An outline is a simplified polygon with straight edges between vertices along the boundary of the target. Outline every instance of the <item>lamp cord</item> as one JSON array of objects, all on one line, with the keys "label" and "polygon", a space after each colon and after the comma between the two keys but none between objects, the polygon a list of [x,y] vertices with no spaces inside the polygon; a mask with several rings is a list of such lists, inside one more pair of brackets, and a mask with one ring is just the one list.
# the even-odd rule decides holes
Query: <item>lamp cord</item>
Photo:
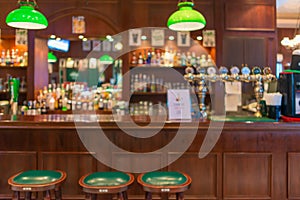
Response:
[{"label": "lamp cord", "polygon": [[34,0],[18,0],[18,4],[21,5],[30,6],[34,7],[38,7],[36,1]]}]

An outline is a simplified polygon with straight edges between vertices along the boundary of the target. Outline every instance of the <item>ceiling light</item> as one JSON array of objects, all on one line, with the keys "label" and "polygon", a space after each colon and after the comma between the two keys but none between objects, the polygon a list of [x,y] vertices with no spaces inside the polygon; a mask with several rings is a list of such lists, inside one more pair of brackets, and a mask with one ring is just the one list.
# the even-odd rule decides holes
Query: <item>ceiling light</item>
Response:
[{"label": "ceiling light", "polygon": [[117,42],[114,47],[115,47],[116,50],[122,50],[123,48],[123,44],[121,42]]},{"label": "ceiling light", "polygon": [[141,40],[147,40],[147,36],[143,35],[141,36]]},{"label": "ceiling light", "polygon": [[25,0],[17,2],[20,6],[21,7],[12,11],[7,15],[6,20],[7,25],[15,28],[28,29],[34,29],[34,30],[47,28],[48,24],[48,22],[46,18],[43,14],[38,11],[34,9],[36,7],[36,3],[35,0],[31,1],[30,0],[24,1]]},{"label": "ceiling light", "polygon": [[59,41],[62,39],[59,37],[57,37],[56,40]]},{"label": "ceiling light", "polygon": [[174,36],[169,36],[169,40],[173,41],[175,38]]},{"label": "ceiling light", "polygon": [[83,38],[82,41],[87,41],[87,38]]},{"label": "ceiling light", "polygon": [[55,39],[56,37],[56,35],[51,35],[50,37],[51,39]]},{"label": "ceiling light", "polygon": [[197,36],[197,38],[196,39],[200,41],[204,38],[201,36]]},{"label": "ceiling light", "polygon": [[79,39],[83,39],[85,37],[83,35],[79,35],[78,37]]},{"label": "ceiling light", "polygon": [[168,28],[175,31],[192,31],[199,30],[204,28],[206,24],[206,21],[203,15],[199,12],[193,9],[194,4],[193,1],[184,0],[180,0],[178,4],[179,10],[173,13],[169,18],[167,24]]}]

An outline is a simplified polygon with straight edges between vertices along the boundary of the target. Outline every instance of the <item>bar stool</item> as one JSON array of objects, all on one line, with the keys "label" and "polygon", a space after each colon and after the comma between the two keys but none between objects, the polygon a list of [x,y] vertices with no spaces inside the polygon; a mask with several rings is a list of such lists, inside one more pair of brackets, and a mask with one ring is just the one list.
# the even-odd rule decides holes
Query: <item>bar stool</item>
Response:
[{"label": "bar stool", "polygon": [[93,173],[87,174],[81,177],[79,181],[79,185],[83,188],[83,190],[86,194],[85,199],[88,200],[96,200],[97,198],[97,194],[117,194],[119,199],[122,200],[126,200],[128,199],[127,194],[128,187],[132,184],[134,180],[134,176],[132,174],[121,172],[97,172]]},{"label": "bar stool", "polygon": [[55,190],[55,199],[57,200],[61,200],[61,184],[66,178],[66,173],[62,171],[58,170],[32,170],[28,171],[24,171],[14,175],[8,179],[8,184],[10,185],[12,192],[13,190],[13,195],[12,199],[15,200],[19,200],[20,198],[20,192],[25,192],[25,200],[30,200],[31,198],[32,192],[43,192],[44,194],[44,200],[50,200],[51,198],[51,190]]},{"label": "bar stool", "polygon": [[152,193],[162,193],[163,197],[164,195],[167,200],[168,198],[168,194],[172,193],[176,194],[176,199],[179,200],[183,200],[184,198],[184,191],[186,191],[190,186],[192,181],[190,177],[187,174],[179,172],[173,171],[165,172],[167,171],[156,171],[154,172],[150,172],[138,175],[137,181],[143,188],[145,192],[145,199],[147,200],[151,200],[152,198]]}]

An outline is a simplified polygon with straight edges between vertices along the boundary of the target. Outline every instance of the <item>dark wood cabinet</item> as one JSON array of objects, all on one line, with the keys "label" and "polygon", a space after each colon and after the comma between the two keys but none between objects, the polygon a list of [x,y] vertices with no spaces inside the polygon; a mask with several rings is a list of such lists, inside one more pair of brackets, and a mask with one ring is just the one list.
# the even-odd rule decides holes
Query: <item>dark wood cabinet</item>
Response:
[{"label": "dark wood cabinet", "polygon": [[223,64],[228,67],[233,66],[237,66],[241,68],[241,66],[246,64],[250,67],[257,66],[261,67],[265,67],[267,65],[266,52],[266,43],[265,38],[245,37],[225,37],[223,40]]}]

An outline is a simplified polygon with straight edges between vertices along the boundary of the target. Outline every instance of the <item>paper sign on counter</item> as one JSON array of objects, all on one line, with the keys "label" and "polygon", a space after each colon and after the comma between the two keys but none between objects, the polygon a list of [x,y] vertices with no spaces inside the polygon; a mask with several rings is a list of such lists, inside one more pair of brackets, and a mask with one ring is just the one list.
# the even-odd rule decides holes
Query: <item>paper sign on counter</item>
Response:
[{"label": "paper sign on counter", "polygon": [[169,119],[191,119],[191,108],[190,95],[189,90],[185,89],[170,89],[167,94],[168,102]]}]

